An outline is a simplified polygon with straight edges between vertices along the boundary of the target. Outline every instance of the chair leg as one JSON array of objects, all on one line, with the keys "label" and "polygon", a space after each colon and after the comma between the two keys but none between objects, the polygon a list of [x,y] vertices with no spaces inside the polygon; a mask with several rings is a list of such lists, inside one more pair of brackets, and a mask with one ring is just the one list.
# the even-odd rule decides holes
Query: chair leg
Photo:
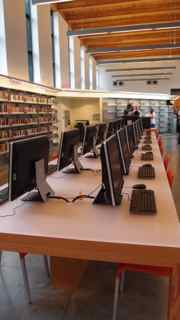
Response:
[{"label": "chair leg", "polygon": [[31,296],[30,288],[29,283],[27,271],[25,259],[25,257],[20,255],[20,260],[22,272],[24,283],[24,285],[27,297],[29,304],[31,304],[32,303]]},{"label": "chair leg", "polygon": [[112,320],[116,320],[117,316],[117,309],[118,305],[119,291],[120,281],[119,276],[116,276],[115,283],[114,299],[113,306],[113,315]]},{"label": "chair leg", "polygon": [[0,263],[1,265],[2,257],[2,251],[0,251]]},{"label": "chair leg", "polygon": [[45,269],[47,273],[48,279],[50,276],[50,272],[48,258],[47,256],[43,256],[44,260]]},{"label": "chair leg", "polygon": [[122,296],[124,292],[125,276],[125,271],[122,271],[121,276],[120,288],[120,292]]},{"label": "chair leg", "polygon": [[171,302],[173,294],[172,291],[172,274],[169,278],[168,294],[168,313],[167,318],[170,319],[171,307]]}]

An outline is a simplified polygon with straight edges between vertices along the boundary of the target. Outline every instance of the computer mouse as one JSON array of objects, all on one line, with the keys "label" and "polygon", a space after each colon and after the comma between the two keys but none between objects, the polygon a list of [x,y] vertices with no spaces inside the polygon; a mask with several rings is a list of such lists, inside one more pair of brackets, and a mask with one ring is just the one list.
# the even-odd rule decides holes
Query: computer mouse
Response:
[{"label": "computer mouse", "polygon": [[133,184],[133,189],[146,189],[146,185],[144,184],[135,184],[134,186]]}]

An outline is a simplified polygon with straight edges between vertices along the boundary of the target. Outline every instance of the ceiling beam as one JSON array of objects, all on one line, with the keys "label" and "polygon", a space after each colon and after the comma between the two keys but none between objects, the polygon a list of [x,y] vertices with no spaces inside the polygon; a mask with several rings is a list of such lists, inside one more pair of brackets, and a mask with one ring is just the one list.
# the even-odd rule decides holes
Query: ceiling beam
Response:
[{"label": "ceiling beam", "polygon": [[129,71],[127,72],[132,71],[143,71],[148,70],[146,71],[155,70],[167,70],[165,69],[169,70],[168,69],[172,70],[170,69],[175,70],[176,68],[176,66],[168,66],[170,67],[166,66],[168,67],[147,67],[131,68],[126,68],[110,69],[106,69],[106,72],[122,72],[120,71],[124,72]]},{"label": "ceiling beam", "polygon": [[149,1],[145,0],[138,0],[140,1],[133,3],[135,4],[129,3],[122,3],[120,2],[116,4],[112,5],[112,4],[105,8],[102,6],[98,7],[97,5],[88,9],[88,7],[86,8],[82,8],[78,10],[72,10],[68,12],[61,10],[59,11],[65,14],[67,20],[71,23],[73,23],[73,21],[87,20],[87,21],[91,19],[95,20],[98,19],[110,19],[113,17],[118,16],[120,17],[124,15],[130,15],[139,13],[140,14],[144,12],[144,14],[151,13],[151,15],[155,14],[160,8],[162,12],[163,11],[169,11],[169,13],[174,10],[178,11],[180,8],[180,4],[178,1],[176,4],[172,4],[172,0],[151,0],[151,5],[149,5]]},{"label": "ceiling beam", "polygon": [[[115,9],[118,7],[124,8],[129,6],[134,7],[135,5],[139,5],[141,6],[144,4],[149,4],[149,0],[113,0],[113,3],[112,0],[100,0],[99,2],[96,0],[77,0],[72,3],[73,4],[63,3],[59,4],[59,9],[62,13],[62,11],[67,14],[70,13],[82,11],[96,10],[97,11],[101,10],[106,10]],[[166,2],[167,6],[172,3],[171,0],[166,0]],[[152,0],[151,3],[157,3],[157,0]],[[177,0],[173,0],[177,2],[179,1]],[[161,0],[158,0],[158,4],[159,2]]]},{"label": "ceiling beam", "polygon": [[[59,10],[66,12],[71,11],[89,8],[96,7],[102,8],[110,6],[114,6],[115,4],[124,3],[135,3],[140,1],[138,0],[113,0],[113,3],[112,0],[101,0],[100,3],[95,0],[76,0],[71,4],[65,3],[59,4]],[[147,1],[149,0],[145,0]]]},{"label": "ceiling beam", "polygon": [[180,47],[180,43],[166,43],[168,44],[156,45],[138,46],[133,46],[123,47],[115,48],[111,47],[107,48],[101,48],[101,47],[94,49],[89,48],[87,51],[87,52],[91,54],[100,53],[120,52],[139,51],[151,50],[162,49],[179,49]]},{"label": "ceiling beam", "polygon": [[79,36],[98,35],[106,34],[117,33],[135,32],[142,31],[160,30],[167,29],[175,29],[180,28],[180,21],[175,22],[157,23],[142,24],[132,25],[131,25],[119,27],[99,28],[80,29],[71,31],[68,31],[67,34],[69,36]]},{"label": "ceiling beam", "polygon": [[120,64],[127,63],[135,63],[150,62],[167,61],[178,61],[180,60],[180,56],[175,56],[177,57],[165,57],[153,58],[149,58],[129,59],[113,60],[97,60],[97,64],[101,65],[102,64],[118,64],[122,63]]},{"label": "ceiling beam", "polygon": [[117,16],[109,17],[107,15],[107,19],[100,18],[96,19],[96,18],[88,20],[89,19],[84,19],[81,21],[76,20],[71,23],[67,18],[66,20],[71,26],[71,30],[90,28],[100,28],[118,26],[123,26],[133,24],[131,25],[139,24],[141,21],[141,24],[153,23],[170,22],[175,22],[180,20],[180,10],[174,10],[170,11],[166,10],[161,11],[159,10],[155,12],[148,12],[138,13],[131,12],[133,13],[125,15],[127,14]]}]

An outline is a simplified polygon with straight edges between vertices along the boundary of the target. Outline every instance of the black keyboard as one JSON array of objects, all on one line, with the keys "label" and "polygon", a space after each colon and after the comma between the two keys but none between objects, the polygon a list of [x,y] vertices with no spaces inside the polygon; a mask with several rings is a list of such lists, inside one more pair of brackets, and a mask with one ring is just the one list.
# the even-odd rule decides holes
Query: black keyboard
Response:
[{"label": "black keyboard", "polygon": [[142,166],[141,166],[138,171],[138,178],[145,179],[154,179],[155,177],[155,171],[154,167],[150,164],[146,164]]},{"label": "black keyboard", "polygon": [[48,175],[49,175],[55,172],[56,170],[57,172],[57,164],[52,164],[48,165]]},{"label": "black keyboard", "polygon": [[130,212],[133,213],[137,213],[152,214],[157,212],[156,205],[155,197],[154,192],[153,190],[133,190],[131,198],[130,207]]},{"label": "black keyboard", "polygon": [[153,154],[153,152],[149,151],[148,152],[142,153],[141,156],[141,160],[144,161],[152,161],[154,159]]},{"label": "black keyboard", "polygon": [[142,146],[142,151],[152,151],[152,149],[151,145],[147,144],[146,144]]},{"label": "black keyboard", "polygon": [[0,204],[2,204],[7,201],[8,201],[9,197],[9,188],[7,187],[1,190],[0,191]]}]

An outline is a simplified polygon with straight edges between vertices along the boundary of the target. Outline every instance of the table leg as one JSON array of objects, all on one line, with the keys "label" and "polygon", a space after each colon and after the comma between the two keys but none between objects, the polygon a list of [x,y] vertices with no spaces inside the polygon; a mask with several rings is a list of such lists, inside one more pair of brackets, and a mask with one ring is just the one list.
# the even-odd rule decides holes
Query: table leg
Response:
[{"label": "table leg", "polygon": [[168,316],[168,320],[179,320],[180,318],[180,265],[175,267],[174,266],[172,277],[170,282],[169,295],[169,305]]},{"label": "table leg", "polygon": [[51,266],[52,282],[54,287],[57,288],[61,288],[72,291],[76,289],[78,286],[81,280],[83,275],[87,268],[89,262],[82,260],[65,258],[53,257],[51,259]]}]

